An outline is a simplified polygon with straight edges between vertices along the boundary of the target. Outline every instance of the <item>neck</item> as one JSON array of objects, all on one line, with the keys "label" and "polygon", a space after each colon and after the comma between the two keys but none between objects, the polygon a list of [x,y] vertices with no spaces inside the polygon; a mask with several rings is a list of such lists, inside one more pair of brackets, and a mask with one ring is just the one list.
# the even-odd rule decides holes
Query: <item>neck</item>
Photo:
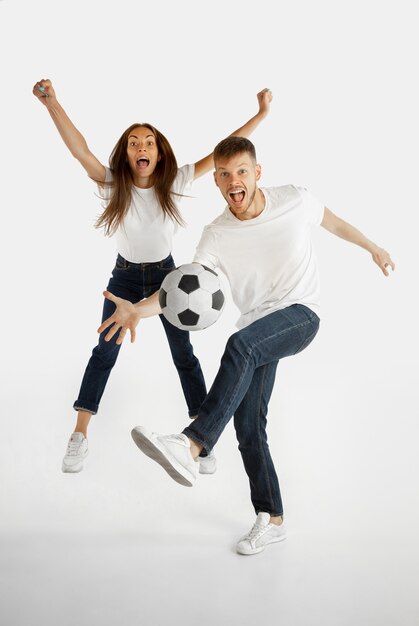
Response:
[{"label": "neck", "polygon": [[152,176],[142,177],[135,175],[133,175],[133,182],[135,186],[144,189],[150,188],[154,185],[153,184]]}]

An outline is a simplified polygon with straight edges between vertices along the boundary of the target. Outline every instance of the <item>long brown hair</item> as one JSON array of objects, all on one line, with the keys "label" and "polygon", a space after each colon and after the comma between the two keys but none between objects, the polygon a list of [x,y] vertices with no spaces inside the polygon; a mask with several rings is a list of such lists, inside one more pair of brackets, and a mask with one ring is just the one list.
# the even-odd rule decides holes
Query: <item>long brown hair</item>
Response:
[{"label": "long brown hair", "polygon": [[111,187],[110,199],[105,209],[98,219],[95,225],[98,228],[103,227],[106,235],[110,235],[114,233],[123,220],[130,206],[133,183],[132,175],[127,158],[127,150],[128,138],[134,129],[140,127],[148,128],[155,136],[160,157],[152,176],[152,181],[157,198],[165,215],[169,217],[181,225],[184,223],[180,214],[173,200],[171,188],[176,177],[178,168],[176,158],[168,141],[162,133],[148,123],[136,123],[125,130],[115,146],[110,156],[109,163],[113,178],[111,182],[103,183],[105,187]]}]

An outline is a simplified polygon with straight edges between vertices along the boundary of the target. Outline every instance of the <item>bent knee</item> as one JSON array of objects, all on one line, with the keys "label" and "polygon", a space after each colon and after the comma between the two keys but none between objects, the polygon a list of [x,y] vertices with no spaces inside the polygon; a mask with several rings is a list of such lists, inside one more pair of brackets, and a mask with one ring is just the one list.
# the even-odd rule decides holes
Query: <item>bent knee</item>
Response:
[{"label": "bent knee", "polygon": [[243,334],[239,331],[229,337],[226,346],[226,351],[231,351],[239,354],[243,356],[247,356],[251,353],[251,349],[248,343],[244,341]]}]

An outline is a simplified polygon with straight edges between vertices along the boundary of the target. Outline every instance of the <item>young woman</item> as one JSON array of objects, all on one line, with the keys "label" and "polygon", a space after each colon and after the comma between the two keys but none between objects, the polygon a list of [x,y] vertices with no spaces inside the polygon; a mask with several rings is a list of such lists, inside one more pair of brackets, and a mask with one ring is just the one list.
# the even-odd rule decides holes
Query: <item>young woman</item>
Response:
[{"label": "young woman", "polygon": [[[84,138],[71,121],[58,101],[50,79],[42,79],[34,85],[33,93],[47,109],[65,144],[90,176],[99,185],[99,192],[104,202],[104,210],[96,225],[104,228],[105,234],[115,236],[118,255],[107,289],[115,295],[135,303],[148,297],[159,289],[164,278],[175,266],[171,253],[173,235],[177,225],[182,223],[178,205],[184,191],[193,180],[208,172],[213,166],[212,153],[193,164],[178,168],[175,156],[166,137],[150,124],[144,123],[133,124],[122,134],[111,154],[108,169],[90,151]],[[96,414],[110,373],[116,361],[120,347],[117,334],[108,342],[102,333],[86,368],[74,409],[78,412],[76,426],[70,438],[62,466],[63,472],[75,473],[83,470],[83,462],[88,452],[87,429],[92,415]],[[160,316],[169,344],[173,360],[178,372],[190,417],[195,418],[206,395],[205,382],[198,359],[194,355],[188,332],[176,328]],[[267,114],[272,97],[270,90],[265,89],[257,94],[259,109],[257,114],[232,134],[247,137]],[[200,473],[214,473],[216,459],[211,455],[201,458]],[[103,309],[102,322],[113,314],[116,305],[105,298]]]}]

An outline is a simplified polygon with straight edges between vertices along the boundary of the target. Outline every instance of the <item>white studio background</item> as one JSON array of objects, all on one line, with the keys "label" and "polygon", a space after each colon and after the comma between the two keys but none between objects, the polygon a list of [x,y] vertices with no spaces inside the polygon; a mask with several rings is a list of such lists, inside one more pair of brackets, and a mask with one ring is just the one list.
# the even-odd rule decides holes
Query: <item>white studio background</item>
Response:
[{"label": "white studio background", "polygon": [[[135,121],[150,121],[170,139],[180,165],[198,160],[257,111],[256,93],[265,86],[274,92],[271,113],[252,136],[263,170],[262,185],[300,184],[390,252],[398,269],[386,280],[366,252],[319,230],[314,233],[322,278],[322,329],[308,351],[280,364],[270,408],[269,443],[278,468],[288,524],[295,534],[314,531],[338,543],[351,532],[385,542],[389,536],[401,535],[400,553],[392,552],[400,570],[406,553],[418,554],[419,505],[417,483],[418,398],[417,279],[416,260],[418,217],[417,192],[418,99],[416,87],[418,48],[413,2],[334,2],[330,0],[283,2],[179,2],[139,3],[132,0],[70,2],[4,0],[0,2],[0,49],[2,61],[1,172],[2,242],[1,477],[1,526],[3,541],[44,536],[45,545],[55,545],[52,537],[134,533],[154,541],[157,535],[193,550],[213,535],[221,538],[223,550],[252,522],[253,512],[231,422],[217,446],[219,469],[215,477],[202,477],[192,490],[180,488],[136,449],[129,434],[135,424],[145,424],[160,432],[178,432],[188,423],[181,389],[158,318],[141,322],[135,345],[125,343],[89,432],[90,454],[80,475],[63,475],[59,469],[75,416],[72,408],[85,366],[96,340],[104,289],[114,263],[114,244],[92,226],[101,208],[93,185],[64,146],[46,110],[30,93],[36,80],[51,78],[58,98],[98,158],[104,163],[123,130]],[[182,210],[189,227],[176,236],[173,253],[177,264],[190,261],[203,226],[221,213],[224,203],[209,174],[194,184],[191,198],[183,200]],[[213,380],[227,337],[233,332],[238,313],[230,299],[217,325],[191,336],[209,385]],[[419,610],[405,580],[405,625]],[[316,624],[315,617],[301,615],[301,624]],[[287,625],[300,624],[289,615]]]}]

